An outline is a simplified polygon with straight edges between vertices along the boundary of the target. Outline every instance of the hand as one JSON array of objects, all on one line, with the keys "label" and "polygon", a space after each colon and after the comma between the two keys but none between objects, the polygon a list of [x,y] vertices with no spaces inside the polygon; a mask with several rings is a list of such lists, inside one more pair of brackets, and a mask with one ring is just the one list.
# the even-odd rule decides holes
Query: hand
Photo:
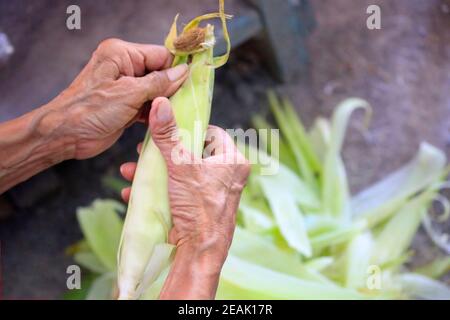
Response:
[{"label": "hand", "polygon": [[[250,168],[248,162],[235,146],[231,138],[223,129],[210,125],[207,132],[207,142],[214,144],[214,148],[206,147],[214,154],[208,158],[194,160],[192,155],[181,146],[178,139],[172,138],[177,136],[177,129],[169,101],[164,98],[158,98],[153,103],[149,121],[153,140],[160,150],[168,166],[170,204],[173,221],[173,227],[169,237],[170,242],[180,247],[186,243],[191,243],[205,247],[219,245],[221,250],[227,250],[230,245],[235,224],[235,216],[239,202],[241,192],[246,182]],[[132,181],[136,170],[136,163],[132,162],[120,166],[121,173],[127,181]],[[172,152],[176,147],[185,158],[191,160],[181,164],[173,161]],[[127,188],[122,191],[123,200],[127,202],[132,188]]]},{"label": "hand", "polygon": [[74,140],[74,158],[81,159],[92,157],[107,149],[118,139],[126,127],[139,119],[145,103],[159,96],[171,96],[187,78],[188,70],[187,65],[182,65],[168,69],[172,62],[173,57],[166,48],[159,46],[130,43],[115,39],[110,39],[102,42],[94,53],[91,59],[69,88],[55,99],[64,110],[65,116],[64,134]]},{"label": "hand", "polygon": [[143,104],[159,96],[170,96],[177,90],[188,76],[188,66],[182,65],[168,69],[172,62],[172,56],[166,48],[159,46],[129,43],[111,38],[101,43],[86,66],[69,87],[49,103],[13,120],[0,124],[0,147],[2,151],[0,158],[0,193],[27,179],[37,173],[53,165],[69,159],[82,159],[95,156],[110,147],[120,136],[125,128],[140,118],[145,110]]},{"label": "hand", "polygon": [[[239,152],[230,136],[223,130],[214,126],[209,127],[207,133],[207,147],[213,155],[198,160],[182,147],[177,137],[177,128],[169,101],[165,98],[158,98],[153,102],[149,121],[153,140],[160,150],[167,164],[170,207],[173,221],[173,227],[169,235],[169,241],[177,246],[177,251],[171,271],[161,294],[161,298],[190,298],[197,299],[214,297],[220,271],[225,260],[232,240],[240,196],[250,171],[250,167],[243,155]],[[127,163],[121,166],[121,173],[127,180],[132,181],[136,168],[136,163]],[[123,189],[122,196],[125,201],[129,200],[130,188]],[[173,150],[177,150],[177,154],[181,154],[184,161],[174,161]],[[183,292],[183,296],[177,296],[178,292]]]}]

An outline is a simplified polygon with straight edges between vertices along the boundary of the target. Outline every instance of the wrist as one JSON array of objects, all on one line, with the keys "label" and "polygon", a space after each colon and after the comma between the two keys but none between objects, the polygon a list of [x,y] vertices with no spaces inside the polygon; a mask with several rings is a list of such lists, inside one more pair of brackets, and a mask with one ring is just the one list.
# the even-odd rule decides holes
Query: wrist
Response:
[{"label": "wrist", "polygon": [[219,254],[210,249],[213,247],[206,247],[195,245],[191,242],[186,242],[178,246],[170,272],[161,291],[160,299],[214,299],[216,291],[218,286],[221,270],[227,254]]},{"label": "wrist", "polygon": [[74,153],[74,148],[71,143],[71,140],[67,134],[64,125],[65,121],[64,114],[52,104],[48,104],[29,113],[23,116],[0,125],[0,147],[3,152],[3,155],[0,160],[0,193],[6,190],[55,164],[71,158]]},{"label": "wrist", "polygon": [[219,274],[227,256],[229,247],[228,242],[221,237],[217,236],[210,236],[206,239],[199,238],[183,242],[177,246],[177,256],[183,260],[190,261],[190,264],[195,265],[195,269],[210,274]]},{"label": "wrist", "polygon": [[52,165],[59,163],[66,160],[73,159],[75,154],[75,142],[76,140],[71,132],[69,125],[68,106],[57,99],[41,107],[31,114],[31,122],[30,127],[33,138],[37,141],[36,146],[36,151],[40,152],[49,164]]}]

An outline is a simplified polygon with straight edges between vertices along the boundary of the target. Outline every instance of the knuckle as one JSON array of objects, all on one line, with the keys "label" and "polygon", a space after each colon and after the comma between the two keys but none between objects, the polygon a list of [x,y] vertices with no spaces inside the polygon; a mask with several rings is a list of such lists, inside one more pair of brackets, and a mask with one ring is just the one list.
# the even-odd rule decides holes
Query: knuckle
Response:
[{"label": "knuckle", "polygon": [[121,46],[122,40],[121,40],[114,38],[109,38],[100,42],[93,54],[93,56],[99,59],[101,59],[108,56],[113,50]]},{"label": "knuckle", "polygon": [[151,73],[150,73],[148,77],[149,77],[149,84],[151,89],[151,93],[154,95],[162,95],[166,90],[168,86],[168,83],[167,78],[164,72],[159,71],[155,71]]},{"label": "knuckle", "polygon": [[208,132],[211,134],[217,134],[215,133],[219,132],[223,131],[223,129],[215,125],[209,125],[208,128]]},{"label": "knuckle", "polygon": [[177,128],[175,123],[171,122],[172,123],[165,124],[165,125],[158,128],[157,128],[156,132],[153,133],[156,137],[159,140],[169,142],[176,142],[178,138],[177,132]]},{"label": "knuckle", "polygon": [[102,51],[108,49],[109,49],[120,46],[120,44],[123,42],[119,39],[115,38],[109,38],[100,42],[97,49],[98,51]]}]

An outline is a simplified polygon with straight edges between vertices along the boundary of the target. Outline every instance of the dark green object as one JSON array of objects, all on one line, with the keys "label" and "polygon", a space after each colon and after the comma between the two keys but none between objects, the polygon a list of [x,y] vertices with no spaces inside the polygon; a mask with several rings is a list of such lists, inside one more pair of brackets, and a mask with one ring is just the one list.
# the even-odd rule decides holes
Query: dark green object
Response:
[{"label": "dark green object", "polygon": [[[295,1],[289,0],[248,0],[252,8],[234,17],[229,23],[229,31],[232,42],[232,47],[234,48],[251,39],[255,41],[255,45],[259,47],[261,53],[265,55],[265,61],[267,61],[267,67],[275,78],[279,81],[284,82],[290,81],[301,76],[304,71],[309,60],[308,53],[306,49],[306,39],[315,26],[315,21],[313,11],[309,0],[299,0]],[[220,38],[216,50],[216,54],[222,54],[225,50],[225,42]]]}]

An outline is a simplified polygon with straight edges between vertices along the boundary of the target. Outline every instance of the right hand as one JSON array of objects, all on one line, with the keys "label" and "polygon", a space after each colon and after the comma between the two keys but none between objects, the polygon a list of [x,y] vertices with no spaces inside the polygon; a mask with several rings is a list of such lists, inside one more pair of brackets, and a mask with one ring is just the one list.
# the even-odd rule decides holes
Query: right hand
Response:
[{"label": "right hand", "polygon": [[[169,236],[169,242],[179,247],[184,247],[205,253],[221,268],[230,247],[235,227],[236,215],[242,190],[250,172],[250,166],[245,158],[237,149],[232,139],[222,128],[210,126],[207,132],[207,141],[213,139],[214,148],[211,156],[206,158],[179,164],[175,163],[172,158],[172,149],[177,148],[187,159],[192,160],[193,156],[182,147],[177,136],[177,127],[169,100],[165,98],[157,98],[153,102],[149,120],[153,140],[160,150],[167,164],[170,207],[173,220],[173,227]],[[125,179],[132,181],[136,168],[136,163],[127,163],[121,166],[121,172]],[[131,189],[127,188],[122,191],[123,200],[128,201]]]}]

